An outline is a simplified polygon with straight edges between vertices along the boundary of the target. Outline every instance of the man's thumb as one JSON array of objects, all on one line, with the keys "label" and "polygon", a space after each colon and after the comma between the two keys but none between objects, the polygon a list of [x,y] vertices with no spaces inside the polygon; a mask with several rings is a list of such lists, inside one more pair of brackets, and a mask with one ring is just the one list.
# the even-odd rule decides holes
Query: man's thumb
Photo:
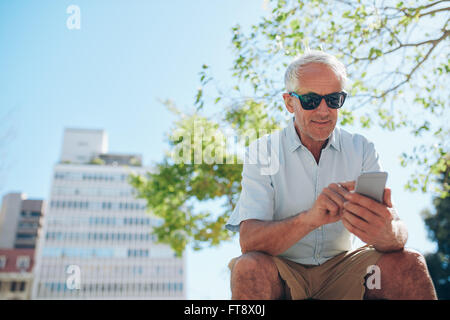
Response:
[{"label": "man's thumb", "polygon": [[389,207],[391,208],[393,207],[391,199],[391,189],[389,188],[385,188],[384,193],[383,199],[384,203],[385,204]]},{"label": "man's thumb", "polygon": [[340,185],[349,191],[353,191],[355,188],[355,181],[348,181],[350,182],[345,182],[339,183]]}]

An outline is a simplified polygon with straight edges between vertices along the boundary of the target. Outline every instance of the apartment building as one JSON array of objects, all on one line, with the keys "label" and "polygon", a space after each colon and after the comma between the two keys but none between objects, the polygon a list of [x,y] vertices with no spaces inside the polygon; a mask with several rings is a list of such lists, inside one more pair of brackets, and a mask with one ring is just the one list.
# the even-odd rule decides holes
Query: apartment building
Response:
[{"label": "apartment building", "polygon": [[35,277],[32,295],[33,299],[185,299],[185,257],[175,257],[174,251],[168,246],[156,243],[152,228],[162,222],[146,210],[146,199],[137,199],[135,191],[128,183],[128,174],[144,174],[152,169],[142,166],[142,159],[141,155],[111,153],[107,152],[108,139],[104,130],[65,129],[61,161],[54,166],[50,195],[47,204],[42,236],[37,247]]}]

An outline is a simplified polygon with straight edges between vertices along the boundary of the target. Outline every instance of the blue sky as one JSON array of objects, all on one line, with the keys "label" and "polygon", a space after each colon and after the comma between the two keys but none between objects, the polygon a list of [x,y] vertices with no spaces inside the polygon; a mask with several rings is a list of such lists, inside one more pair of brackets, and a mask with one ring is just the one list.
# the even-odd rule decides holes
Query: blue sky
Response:
[{"label": "blue sky", "polygon": [[[171,98],[180,108],[189,108],[192,104],[199,84],[198,77],[202,64],[211,65],[216,78],[230,86],[234,85],[228,71],[232,67],[231,27],[239,22],[244,28],[258,22],[264,13],[261,0],[129,1],[0,1],[0,119],[7,115],[6,121],[1,124],[0,134],[11,131],[14,136],[0,143],[1,166],[8,168],[1,173],[0,195],[14,191],[24,192],[31,198],[48,198],[53,166],[59,159],[64,127],[103,129],[109,134],[109,152],[142,154],[145,166],[161,160],[167,147],[165,136],[170,130],[174,118],[159,101]],[[423,252],[433,251],[435,245],[429,241],[419,212],[424,208],[431,207],[430,195],[405,192],[403,186],[412,169],[399,167],[398,157],[410,137],[408,131],[387,132],[374,128],[361,132],[375,143],[384,167],[389,173],[388,184],[393,190],[393,196],[401,217],[407,224],[411,235],[407,245]],[[191,299],[229,299],[229,275],[225,266],[231,258],[240,254],[236,237],[232,242],[198,252],[187,251],[187,297]],[[67,7],[72,4],[79,5],[81,12],[81,30],[70,30],[66,27]],[[360,130],[356,126],[349,131]]]}]

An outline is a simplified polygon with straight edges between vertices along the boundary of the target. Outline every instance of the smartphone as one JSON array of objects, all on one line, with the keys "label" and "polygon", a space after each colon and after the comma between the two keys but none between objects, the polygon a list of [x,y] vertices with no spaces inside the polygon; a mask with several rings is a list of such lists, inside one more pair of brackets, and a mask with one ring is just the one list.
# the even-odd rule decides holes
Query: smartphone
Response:
[{"label": "smartphone", "polygon": [[361,194],[379,202],[383,204],[383,200],[384,190],[386,185],[387,177],[388,176],[387,172],[364,172],[357,178],[355,188],[355,192]]}]

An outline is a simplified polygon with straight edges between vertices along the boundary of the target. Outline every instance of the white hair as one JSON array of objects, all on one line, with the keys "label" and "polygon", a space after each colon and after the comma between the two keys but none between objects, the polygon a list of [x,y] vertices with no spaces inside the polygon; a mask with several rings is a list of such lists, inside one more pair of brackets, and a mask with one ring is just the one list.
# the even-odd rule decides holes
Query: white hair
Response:
[{"label": "white hair", "polygon": [[301,86],[300,79],[302,72],[302,68],[307,65],[311,63],[316,63],[323,64],[329,67],[336,75],[341,84],[341,87],[344,88],[346,84],[347,79],[347,75],[345,66],[338,59],[332,55],[322,51],[316,50],[307,50],[304,54],[294,59],[289,65],[286,70],[284,79],[287,92],[298,91],[302,88],[298,87]]}]

